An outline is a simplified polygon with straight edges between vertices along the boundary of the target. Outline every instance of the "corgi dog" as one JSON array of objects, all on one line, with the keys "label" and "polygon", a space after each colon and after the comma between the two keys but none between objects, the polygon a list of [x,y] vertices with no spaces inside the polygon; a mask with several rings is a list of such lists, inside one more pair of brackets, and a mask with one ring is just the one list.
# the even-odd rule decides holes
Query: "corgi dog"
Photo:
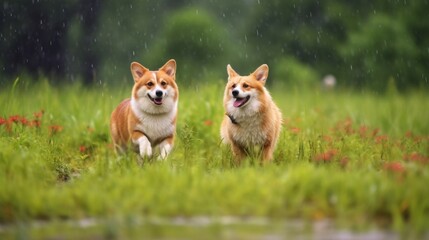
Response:
[{"label": "corgi dog", "polygon": [[112,140],[116,151],[124,152],[129,146],[142,157],[151,157],[154,152],[154,148],[159,146],[159,158],[164,159],[168,156],[173,146],[175,135],[179,91],[175,80],[176,66],[175,60],[171,59],[157,71],[151,71],[140,64],[136,62],[131,63],[131,72],[134,79],[134,84],[131,94],[131,98],[123,100],[111,114],[110,129]]},{"label": "corgi dog", "polygon": [[221,125],[221,137],[223,142],[230,145],[234,156],[239,160],[243,159],[254,148],[260,148],[262,152],[261,156],[264,162],[271,160],[279,137],[282,121],[282,116],[280,110],[273,101],[268,91],[265,87],[269,69],[268,65],[264,64],[259,67],[251,74],[247,76],[241,76],[228,64],[227,66],[228,80],[225,90],[223,103],[226,112]]}]

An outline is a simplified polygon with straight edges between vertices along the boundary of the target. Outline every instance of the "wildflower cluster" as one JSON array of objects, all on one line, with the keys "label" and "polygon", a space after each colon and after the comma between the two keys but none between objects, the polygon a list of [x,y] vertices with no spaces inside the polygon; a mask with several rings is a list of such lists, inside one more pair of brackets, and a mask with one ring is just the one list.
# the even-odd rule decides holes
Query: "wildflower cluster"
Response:
[{"label": "wildflower cluster", "polygon": [[[45,113],[43,109],[37,112],[34,112],[32,118],[29,118],[25,116],[21,115],[12,115],[8,117],[0,117],[0,130],[4,129],[7,133],[13,133],[17,127],[26,128],[30,128],[41,129],[42,127],[43,117]],[[47,128],[51,136],[62,131],[63,127],[59,125],[48,125]]]},{"label": "wildflower cluster", "polygon": [[[370,158],[374,165],[382,171],[397,174],[406,174],[408,169],[413,165],[417,165],[421,166],[429,164],[429,158],[425,150],[425,146],[429,146],[429,136],[416,136],[409,130],[401,137],[396,138],[382,133],[379,128],[372,128],[366,125],[358,125],[349,117],[337,122],[316,140],[308,140],[310,142],[310,160],[318,164],[323,164],[336,163],[345,168],[351,161],[364,161]],[[292,121],[285,118],[284,123],[285,130],[289,132],[292,136],[306,134],[299,127],[299,119]],[[362,154],[355,154],[357,148],[362,148]],[[421,146],[419,150],[414,147]]]},{"label": "wildflower cluster", "polygon": [[13,131],[13,126],[16,125],[20,125],[25,127],[36,128],[40,128],[43,115],[44,115],[44,110],[37,112],[34,113],[32,119],[29,119],[24,116],[18,115],[12,115],[6,118],[0,117],[0,127],[4,127],[8,133]]}]

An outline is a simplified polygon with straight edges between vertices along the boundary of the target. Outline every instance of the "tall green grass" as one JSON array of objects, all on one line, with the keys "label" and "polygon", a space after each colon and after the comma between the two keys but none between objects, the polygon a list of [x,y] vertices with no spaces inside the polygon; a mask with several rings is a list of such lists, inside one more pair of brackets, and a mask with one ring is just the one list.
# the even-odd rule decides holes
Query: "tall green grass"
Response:
[{"label": "tall green grass", "polygon": [[[147,160],[140,164],[133,152],[119,157],[113,152],[108,131],[110,113],[122,99],[129,96],[131,87],[111,88],[102,85],[87,89],[79,85],[52,87],[45,80],[34,85],[19,80],[13,88],[0,90],[2,124],[0,130],[0,223],[7,224],[37,220],[49,220],[122,217],[227,216],[249,217],[260,216],[276,219],[297,218],[308,220],[331,219],[346,226],[370,226],[374,224],[397,230],[425,231],[429,226],[429,192],[426,187],[429,180],[429,98],[426,93],[417,91],[403,95],[395,94],[382,95],[344,91],[331,91],[275,89],[271,91],[274,99],[283,112],[284,122],[280,140],[272,163],[262,166],[258,159],[249,158],[238,164],[234,161],[228,148],[220,144],[219,127],[224,114],[222,105],[223,83],[181,88],[176,142],[174,150],[166,161]],[[29,124],[34,120],[40,120],[40,125]],[[17,122],[9,122],[14,115]]]}]

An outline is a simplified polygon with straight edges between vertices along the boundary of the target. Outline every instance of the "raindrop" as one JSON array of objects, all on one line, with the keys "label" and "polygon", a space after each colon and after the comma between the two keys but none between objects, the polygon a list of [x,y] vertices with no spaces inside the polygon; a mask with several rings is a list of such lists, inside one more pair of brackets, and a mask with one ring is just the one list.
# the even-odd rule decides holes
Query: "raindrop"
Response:
[{"label": "raindrop", "polygon": [[353,66],[351,65],[350,64],[350,69],[353,70]]},{"label": "raindrop", "polygon": [[132,51],[132,55],[135,56],[135,51]]},{"label": "raindrop", "polygon": [[[247,35],[245,35],[245,42],[247,42]],[[428,50],[429,52],[429,49]]]}]

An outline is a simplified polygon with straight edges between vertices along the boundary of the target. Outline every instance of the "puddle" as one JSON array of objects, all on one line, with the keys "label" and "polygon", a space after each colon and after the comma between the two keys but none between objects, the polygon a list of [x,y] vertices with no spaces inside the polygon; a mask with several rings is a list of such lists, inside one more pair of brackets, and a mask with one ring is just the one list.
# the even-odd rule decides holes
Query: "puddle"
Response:
[{"label": "puddle", "polygon": [[[291,239],[330,239],[334,240],[355,239],[387,239],[391,240],[409,238],[394,231],[373,228],[359,231],[347,229],[340,229],[330,220],[307,222],[299,220],[287,220],[283,221],[257,217],[247,218],[232,217],[228,216],[222,217],[212,217],[198,216],[196,217],[186,217],[164,218],[155,217],[141,218],[132,217],[119,219],[113,218],[105,220],[87,218],[76,221],[69,220],[61,221],[38,221],[13,225],[0,225],[0,239],[140,239],[144,238],[157,239],[260,239],[264,240]],[[429,233],[417,236],[420,239],[429,239]]]}]

